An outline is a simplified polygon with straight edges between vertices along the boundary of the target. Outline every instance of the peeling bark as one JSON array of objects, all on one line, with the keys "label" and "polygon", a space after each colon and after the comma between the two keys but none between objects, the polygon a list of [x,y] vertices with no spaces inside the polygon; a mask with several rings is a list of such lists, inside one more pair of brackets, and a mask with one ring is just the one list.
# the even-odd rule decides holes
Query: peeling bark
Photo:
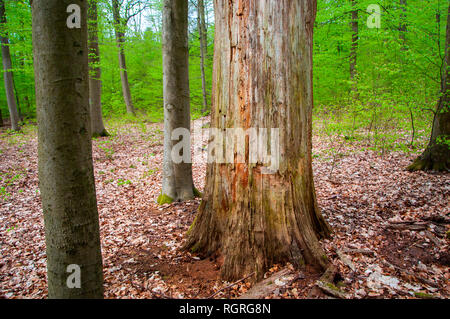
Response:
[{"label": "peeling bark", "polygon": [[[279,128],[281,157],[279,170],[274,174],[262,174],[262,163],[253,164],[235,151],[234,162],[229,164],[213,163],[208,165],[205,192],[197,217],[190,230],[185,248],[204,255],[221,254],[224,258],[221,274],[227,280],[235,280],[255,271],[259,279],[273,263],[290,261],[299,266],[306,264],[324,270],[329,263],[319,243],[319,238],[329,236],[330,230],[318,208],[314,187],[312,167],[312,109],[313,105],[312,64],[313,28],[316,10],[316,1],[266,0],[215,0],[216,33],[213,78],[213,101],[211,117],[211,127],[224,130],[228,128]],[[247,152],[249,142],[246,138]]]}]

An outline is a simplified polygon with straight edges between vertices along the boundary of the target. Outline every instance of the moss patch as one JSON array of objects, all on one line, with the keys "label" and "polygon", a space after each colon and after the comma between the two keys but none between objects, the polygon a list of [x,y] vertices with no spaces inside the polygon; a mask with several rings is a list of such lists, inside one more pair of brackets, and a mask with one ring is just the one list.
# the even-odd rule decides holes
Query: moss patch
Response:
[{"label": "moss patch", "polygon": [[203,197],[203,195],[198,189],[194,187],[193,190],[194,197],[199,198]]},{"label": "moss patch", "polygon": [[174,199],[169,196],[165,194],[162,194],[158,196],[157,202],[159,205],[170,204],[175,201],[174,200]]}]

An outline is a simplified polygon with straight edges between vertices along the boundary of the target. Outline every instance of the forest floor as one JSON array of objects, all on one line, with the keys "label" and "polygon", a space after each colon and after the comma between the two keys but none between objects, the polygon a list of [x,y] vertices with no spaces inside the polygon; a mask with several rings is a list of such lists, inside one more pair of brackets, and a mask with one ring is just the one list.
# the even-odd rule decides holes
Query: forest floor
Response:
[{"label": "forest floor", "polygon": [[[411,173],[403,170],[416,155],[393,151],[382,155],[376,151],[361,150],[365,141],[340,143],[338,150],[333,139],[314,134],[314,163],[315,183],[319,204],[334,233],[331,239],[321,241],[326,253],[338,270],[341,281],[337,285],[345,298],[450,298],[449,206],[450,175],[419,172]],[[193,254],[181,250],[185,234],[195,216],[200,200],[158,206],[155,201],[160,192],[163,151],[162,123],[140,123],[109,126],[112,136],[94,140],[93,154],[100,221],[105,293],[105,298],[206,298],[218,292],[213,298],[232,298],[240,296],[252,287],[247,280],[233,286],[219,279],[219,265],[217,260],[201,259]],[[40,204],[37,169],[37,148],[36,127],[28,125],[24,134],[12,134],[2,130],[0,138],[0,298],[43,298],[47,297],[46,280],[46,260],[43,218]],[[287,284],[280,283],[267,298],[326,298],[326,294],[312,293],[320,274],[305,269],[297,271],[289,265],[273,265],[268,274],[287,268],[296,274],[296,280]],[[196,187],[201,190],[204,186],[205,165],[194,160],[193,170]],[[203,127],[209,119],[205,118],[195,122],[196,127]],[[202,148],[207,144],[204,139],[193,148]]]}]

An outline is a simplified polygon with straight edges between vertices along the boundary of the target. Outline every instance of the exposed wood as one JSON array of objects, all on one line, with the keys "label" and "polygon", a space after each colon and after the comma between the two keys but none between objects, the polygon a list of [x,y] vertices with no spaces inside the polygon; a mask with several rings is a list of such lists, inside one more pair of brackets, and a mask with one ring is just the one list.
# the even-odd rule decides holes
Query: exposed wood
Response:
[{"label": "exposed wood", "polygon": [[[327,269],[329,262],[317,239],[329,235],[330,230],[322,216],[316,202],[311,161],[312,109],[313,105],[312,86],[312,57],[313,31],[316,9],[316,1],[264,0],[238,1],[215,0],[216,27],[211,127],[221,130],[258,128],[279,129],[279,142],[268,141],[261,146],[271,150],[278,146],[281,154],[279,170],[271,174],[265,174],[263,160],[253,164],[247,156],[249,149],[239,150],[225,141],[224,150],[232,150],[231,163],[214,162],[208,165],[205,193],[197,218],[192,227],[185,248],[206,255],[221,253],[225,259],[220,273],[227,280],[235,280],[256,270],[258,280],[273,263],[290,261],[297,266],[308,264],[320,270]],[[246,136],[246,146],[250,142]]]}]

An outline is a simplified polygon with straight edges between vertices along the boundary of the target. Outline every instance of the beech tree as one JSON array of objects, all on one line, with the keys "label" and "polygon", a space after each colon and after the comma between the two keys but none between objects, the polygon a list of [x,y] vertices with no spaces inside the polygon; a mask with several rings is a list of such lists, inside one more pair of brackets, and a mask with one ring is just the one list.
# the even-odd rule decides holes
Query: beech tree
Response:
[{"label": "beech tree", "polygon": [[201,68],[202,84],[203,105],[202,112],[203,113],[207,112],[208,108],[208,98],[206,78],[205,69],[205,62],[207,54],[207,32],[205,18],[205,9],[204,0],[197,0],[197,21],[199,33],[200,41]]},{"label": "beech tree", "polygon": [[79,0],[33,0],[32,5],[32,27],[35,73],[38,132],[39,180],[44,217],[47,261],[48,293],[50,298],[103,298],[103,281],[97,205],[93,171],[89,100],[87,1]]},{"label": "beech tree", "polygon": [[[234,162],[228,163],[213,162],[208,164],[204,198],[200,206],[198,215],[189,232],[185,248],[207,256],[218,252],[223,256],[222,277],[228,280],[238,279],[255,271],[259,279],[267,268],[277,262],[290,261],[299,266],[306,263],[318,269],[326,269],[329,264],[318,239],[329,235],[330,231],[318,208],[314,187],[312,167],[312,109],[313,105],[312,64],[313,30],[316,12],[316,0],[254,0],[248,1],[226,0],[215,0],[216,28],[213,85],[213,100],[211,116],[211,127],[221,130],[240,128],[279,128],[279,147],[281,155],[278,172],[264,175],[263,163],[251,164],[248,159],[239,155],[234,146],[227,143],[225,149],[234,151]],[[243,153],[248,153],[249,138],[245,137],[247,149]]]},{"label": "beech tree", "polygon": [[4,0],[0,0],[0,38],[2,55],[2,59],[4,74],[4,78],[5,90],[9,112],[10,113],[11,129],[15,131],[20,130],[19,121],[20,121],[19,116],[14,89],[14,84],[11,58],[7,28],[6,24],[7,20]]},{"label": "beech tree", "polygon": [[[194,187],[192,175],[192,167],[190,149],[190,141],[185,149],[188,154],[184,153],[180,150],[176,155],[184,157],[181,162],[174,161],[173,154],[174,146],[183,141],[187,142],[190,138],[190,104],[188,55],[188,0],[164,0],[163,9],[163,84],[164,106],[164,149],[162,190],[157,202],[161,204],[190,199],[194,198],[197,192]],[[176,133],[181,130],[189,133],[183,136]]]},{"label": "beech tree", "polygon": [[357,70],[356,72],[357,62],[357,55],[359,35],[358,30],[358,9],[356,8],[357,4],[356,0],[351,0],[351,4],[353,9],[355,9],[351,11],[351,21],[352,35],[352,39],[350,55],[350,77],[353,82],[352,90],[355,91],[357,90],[356,80],[356,76]]},{"label": "beech tree", "polygon": [[100,61],[100,53],[98,39],[98,27],[97,0],[89,0],[88,5],[88,37],[89,59],[89,95],[91,116],[92,134],[94,137],[103,136],[107,136],[109,135],[104,126],[102,114],[101,101],[101,89],[102,87]]},{"label": "beech tree", "polygon": [[135,114],[135,109],[132,100],[128,77],[125,53],[125,31],[126,25],[130,17],[122,18],[120,13],[121,5],[124,2],[119,2],[119,0],[112,0],[112,9],[113,13],[114,25],[115,32],[118,50],[119,63],[121,79],[122,88],[124,100],[126,105],[127,113],[131,114]]},{"label": "beech tree", "polygon": [[429,143],[425,150],[407,169],[411,171],[422,170],[447,171],[450,169],[450,94],[450,78],[448,73],[450,66],[450,54],[449,50],[450,40],[450,4],[448,9],[446,33],[445,54],[442,65],[441,84],[441,95],[439,99],[436,111],[434,116],[431,135]]}]

